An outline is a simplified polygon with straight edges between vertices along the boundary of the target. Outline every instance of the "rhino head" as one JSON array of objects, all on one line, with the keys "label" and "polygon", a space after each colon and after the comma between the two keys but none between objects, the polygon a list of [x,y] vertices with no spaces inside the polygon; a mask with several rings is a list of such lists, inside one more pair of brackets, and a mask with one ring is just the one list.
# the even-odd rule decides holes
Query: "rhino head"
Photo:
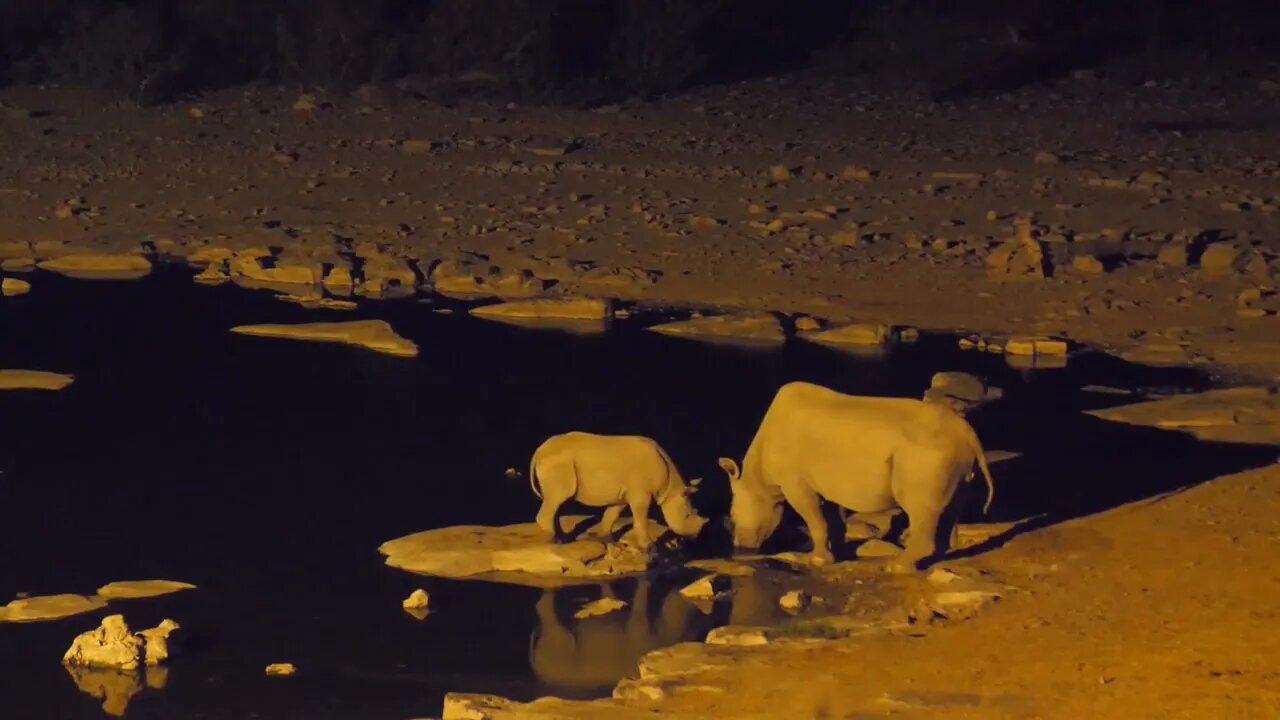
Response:
[{"label": "rhino head", "polygon": [[718,460],[719,465],[728,475],[731,491],[730,520],[733,543],[736,548],[752,550],[759,548],[780,524],[783,510],[781,500],[761,491],[755,484],[743,479],[737,462],[730,458],[725,457]]},{"label": "rhino head", "polygon": [[688,538],[699,535],[707,520],[699,515],[693,508],[690,498],[694,491],[699,480],[695,479],[688,485],[681,483],[674,492],[669,492],[660,502],[661,513],[668,527],[678,535]]}]

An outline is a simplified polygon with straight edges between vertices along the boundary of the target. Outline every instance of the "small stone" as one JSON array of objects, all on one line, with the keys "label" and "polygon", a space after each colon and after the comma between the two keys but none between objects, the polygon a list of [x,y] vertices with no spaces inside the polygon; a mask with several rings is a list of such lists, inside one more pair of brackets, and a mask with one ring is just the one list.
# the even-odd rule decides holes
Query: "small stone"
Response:
[{"label": "small stone", "polygon": [[1228,243],[1216,243],[1206,248],[1200,259],[1200,268],[1209,275],[1222,275],[1231,273],[1236,270],[1235,265],[1237,260],[1240,256],[1240,250],[1235,245]]},{"label": "small stone", "polygon": [[807,315],[803,315],[796,318],[794,325],[796,330],[801,332],[812,331],[816,331],[821,329],[821,323],[816,319]]},{"label": "small stone", "polygon": [[793,171],[785,165],[781,164],[775,164],[768,169],[768,173],[769,179],[775,182],[783,182],[793,178]]},{"label": "small stone", "polygon": [[813,600],[812,596],[804,590],[793,590],[783,594],[779,600],[779,605],[782,609],[793,612],[802,610],[809,607]]},{"label": "small stone", "polygon": [[303,94],[298,97],[291,107],[296,111],[304,112],[313,111],[318,108],[318,103],[316,95],[312,94]]},{"label": "small stone", "polygon": [[179,624],[170,619],[165,619],[156,627],[140,631],[137,635],[143,640],[143,658],[146,666],[156,666],[169,659],[174,650],[172,643],[176,638],[174,633],[180,630]]},{"label": "small stone", "polygon": [[415,589],[402,603],[402,607],[407,610],[414,610],[427,609],[429,602],[429,597],[425,590],[421,589]]},{"label": "small stone", "polygon": [[1048,166],[1058,165],[1062,162],[1060,156],[1052,152],[1044,151],[1036,153],[1034,157],[1034,164]]},{"label": "small stone", "polygon": [[1010,338],[1004,345],[1004,352],[1013,355],[1042,355],[1063,356],[1067,354],[1069,348],[1066,341],[1045,337],[1020,337],[1018,338]]},{"label": "small stone", "polygon": [[1082,255],[1073,258],[1072,263],[1073,268],[1078,271],[1083,273],[1095,275],[1105,273],[1105,268],[1102,262],[1097,258],[1091,255]]},{"label": "small stone", "polygon": [[1176,242],[1162,246],[1158,251],[1156,260],[1158,264],[1168,267],[1183,268],[1187,267],[1189,263],[1188,250],[1187,246],[1185,242]]},{"label": "small stone", "polygon": [[0,282],[0,294],[7,296],[16,296],[25,294],[29,292],[31,288],[30,283],[18,279],[5,277]]},{"label": "small stone", "polygon": [[417,139],[409,139],[401,142],[400,149],[402,153],[410,155],[417,155],[429,153],[436,148],[436,144],[433,140]]},{"label": "small stone", "polygon": [[269,676],[293,676],[296,672],[296,667],[291,663],[272,663],[265,667],[265,673]]},{"label": "small stone", "polygon": [[680,590],[681,595],[692,600],[714,600],[723,598],[732,592],[732,582],[729,577],[722,575],[712,575],[698,580],[686,586]]},{"label": "small stone", "polygon": [[845,167],[842,172],[843,179],[861,182],[871,182],[877,174],[873,171],[855,166],[851,165]]},{"label": "small stone", "polygon": [[891,557],[898,555],[902,552],[901,548],[887,541],[877,538],[871,538],[859,544],[856,550],[856,557],[864,559],[881,559]]}]

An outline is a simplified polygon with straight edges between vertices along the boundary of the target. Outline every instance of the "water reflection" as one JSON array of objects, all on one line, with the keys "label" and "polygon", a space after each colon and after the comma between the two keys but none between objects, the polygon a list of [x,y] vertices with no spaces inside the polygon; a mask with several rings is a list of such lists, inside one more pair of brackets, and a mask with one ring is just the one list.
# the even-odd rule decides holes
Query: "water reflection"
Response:
[{"label": "water reflection", "polygon": [[112,669],[65,666],[79,690],[92,697],[102,701],[102,710],[109,715],[116,717],[123,717],[131,700],[145,689],[159,690],[165,687],[168,677],[168,669],[162,666],[149,666],[140,672],[128,672]]},{"label": "water reflection", "polygon": [[[620,580],[599,587],[598,594],[589,585],[544,590],[536,604],[537,623],[530,639],[529,662],[535,676],[554,694],[567,697],[607,694],[620,678],[636,674],[638,660],[649,651],[687,641],[701,641],[712,627],[727,624],[756,625],[771,624],[786,617],[777,602],[785,587],[760,575],[731,578],[733,592],[722,601],[695,604],[678,593],[678,589],[698,576],[681,572],[675,576],[649,576]],[[601,595],[626,601],[628,606],[608,614],[576,619],[573,614],[586,602]]]}]

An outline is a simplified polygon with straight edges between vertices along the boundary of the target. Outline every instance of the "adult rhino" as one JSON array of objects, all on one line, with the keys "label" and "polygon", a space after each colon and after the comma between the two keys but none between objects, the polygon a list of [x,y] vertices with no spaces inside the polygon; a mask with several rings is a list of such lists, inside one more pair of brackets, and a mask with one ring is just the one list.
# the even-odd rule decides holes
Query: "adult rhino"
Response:
[{"label": "adult rhino", "polygon": [[669,528],[678,535],[689,537],[698,535],[706,521],[694,511],[689,501],[694,486],[686,483],[668,454],[657,442],[647,437],[631,435],[604,435],[575,431],[550,437],[535,450],[530,463],[529,478],[532,491],[543,500],[535,521],[554,543],[565,539],[558,517],[560,507],[571,498],[585,505],[605,508],[602,518],[594,531],[608,534],[625,508],[631,507],[636,542],[644,550],[652,543],[647,526],[651,502],[656,502]]},{"label": "adult rhino", "polygon": [[856,513],[874,513],[900,507],[908,514],[910,534],[905,551],[889,563],[892,571],[916,570],[919,562],[935,554],[937,527],[961,480],[971,478],[975,460],[989,485],[985,513],[995,493],[982,447],[972,427],[949,404],[909,398],[890,398],[846,395],[811,383],[791,382],[778,389],[745,456],[741,470],[733,459],[720,457],[719,464],[728,473],[732,494],[730,517],[735,547],[757,549],[774,531],[780,522],[784,498],[804,520],[813,541],[813,562],[820,564],[833,561],[819,498],[823,498]]}]

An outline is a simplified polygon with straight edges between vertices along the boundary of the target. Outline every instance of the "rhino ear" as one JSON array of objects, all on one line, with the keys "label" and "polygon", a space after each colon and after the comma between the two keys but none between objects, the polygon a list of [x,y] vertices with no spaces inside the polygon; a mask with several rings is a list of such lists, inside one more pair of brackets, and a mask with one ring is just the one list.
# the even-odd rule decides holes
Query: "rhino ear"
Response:
[{"label": "rhino ear", "polygon": [[736,461],[731,458],[726,457],[722,457],[718,459],[719,466],[725,471],[728,476],[731,485],[737,484],[740,474],[740,470]]}]

